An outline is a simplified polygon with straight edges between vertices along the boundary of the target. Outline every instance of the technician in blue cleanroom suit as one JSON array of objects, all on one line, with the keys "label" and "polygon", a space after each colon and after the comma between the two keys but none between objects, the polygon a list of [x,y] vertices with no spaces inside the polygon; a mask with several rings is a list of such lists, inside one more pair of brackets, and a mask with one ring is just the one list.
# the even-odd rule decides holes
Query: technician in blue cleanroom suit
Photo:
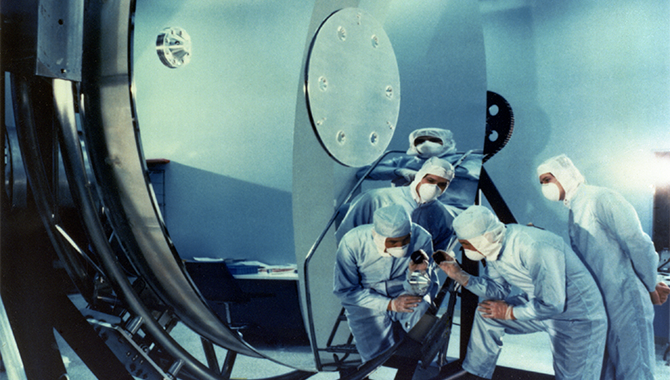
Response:
[{"label": "technician in blue cleanroom suit", "polygon": [[[409,147],[405,156],[397,157],[380,162],[367,177],[373,180],[390,180],[397,186],[404,186],[410,184],[414,179],[418,171],[426,160],[431,157],[439,157],[455,165],[465,154],[456,152],[456,145],[451,131],[447,129],[433,128],[421,128],[409,133]],[[450,191],[442,194],[439,199],[445,204],[464,209],[473,204],[478,184],[483,156],[481,152],[471,152],[467,154],[459,165],[455,167],[455,177],[450,184]],[[359,169],[357,173],[357,178],[362,177],[370,166]]]},{"label": "technician in blue cleanroom suit", "polygon": [[[607,321],[602,299],[593,278],[584,265],[560,236],[535,227],[512,224],[506,226],[488,209],[482,206],[470,206],[454,220],[453,227],[466,256],[472,260],[486,259],[485,275],[479,277],[468,275],[452,258],[442,262],[439,267],[450,277],[470,291],[483,299],[476,313],[466,356],[461,371],[455,378],[461,379],[481,377],[491,379],[494,372],[505,334],[522,334],[545,331],[550,335],[556,379],[600,379],[607,328]],[[520,295],[510,297],[511,285],[521,289]]]},{"label": "technician in blue cleanroom suit", "polygon": [[401,205],[411,215],[412,221],[425,228],[432,236],[434,249],[445,249],[452,234],[451,223],[457,212],[455,208],[443,204],[436,199],[446,190],[454,176],[454,171],[450,162],[434,157],[427,160],[418,172],[410,186],[373,189],[366,191],[353,200],[336,232],[336,238],[338,243],[347,232],[358,225],[367,224],[372,222],[373,213],[379,208],[393,204]]},{"label": "technician in blue cleanroom suit", "polygon": [[657,282],[657,267],[659,258],[648,235],[643,232],[637,214],[632,205],[616,192],[605,188],[587,185],[583,176],[566,155],[559,155],[546,161],[539,166],[537,172],[543,193],[549,200],[562,201],[569,209],[569,234],[572,247],[592,273],[603,296],[609,321],[605,366],[603,373],[605,379],[653,379],[655,359],[653,325],[654,313],[652,304],[662,304],[667,298],[668,286]]},{"label": "technician in blue cleanroom suit", "polygon": [[[355,339],[355,343],[363,361],[367,361],[394,345],[398,337],[393,325],[400,324],[405,331],[409,331],[418,321],[431,304],[438,291],[439,285],[435,264],[432,260],[432,247],[430,235],[421,227],[411,222],[409,214],[400,205],[393,205],[375,210],[373,224],[358,226],[346,234],[339,245],[334,272],[334,294],[340,299],[345,311],[350,329]],[[413,271],[424,271],[430,281],[430,285],[417,294],[409,281]],[[416,265],[411,259],[412,252],[422,250],[423,261]]]}]

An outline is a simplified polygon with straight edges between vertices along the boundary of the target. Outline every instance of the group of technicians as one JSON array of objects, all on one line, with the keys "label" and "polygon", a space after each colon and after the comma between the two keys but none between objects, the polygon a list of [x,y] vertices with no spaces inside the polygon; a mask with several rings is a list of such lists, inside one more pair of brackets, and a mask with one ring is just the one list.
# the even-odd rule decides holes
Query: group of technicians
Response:
[{"label": "group of technicians", "polygon": [[[383,163],[372,179],[392,179],[399,186],[366,191],[352,202],[336,233],[338,246],[334,275],[334,294],[341,300],[362,361],[368,361],[394,345],[431,307],[439,289],[438,268],[464,288],[480,297],[465,359],[456,369],[447,365],[438,379],[492,379],[505,334],[523,334],[541,331],[549,332],[556,379],[654,379],[654,357],[653,306],[666,302],[670,289],[666,284],[656,281],[659,257],[649,236],[643,232],[638,216],[632,206],[615,191],[587,184],[579,171],[565,154],[551,158],[538,166],[537,175],[543,195],[550,200],[561,201],[569,208],[569,246],[560,236],[536,227],[502,223],[487,207],[472,205],[476,188],[470,201],[462,190],[478,180],[481,155],[473,154],[470,160],[461,160],[449,131],[440,129],[422,129],[411,132],[408,156]],[[449,250],[453,232],[468,259],[486,263],[483,275],[475,276],[464,272]],[[433,257],[441,258],[438,266]]]}]

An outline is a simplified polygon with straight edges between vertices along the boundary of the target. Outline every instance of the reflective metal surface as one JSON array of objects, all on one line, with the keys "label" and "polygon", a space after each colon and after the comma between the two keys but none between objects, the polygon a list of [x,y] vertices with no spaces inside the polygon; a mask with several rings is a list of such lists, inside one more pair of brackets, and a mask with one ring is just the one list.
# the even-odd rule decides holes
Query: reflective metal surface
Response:
[{"label": "reflective metal surface", "polygon": [[27,204],[28,189],[28,185],[18,142],[16,128],[5,128],[5,138],[4,142],[5,148],[5,189],[10,203],[12,207],[25,208]]},{"label": "reflective metal surface", "polygon": [[[219,319],[201,297],[187,276],[157,211],[146,175],[146,164],[139,145],[133,103],[130,92],[130,52],[128,48],[132,7],[132,2],[121,0],[92,4],[87,10],[88,21],[85,36],[85,50],[92,52],[85,57],[83,94],[86,106],[84,129],[92,166],[98,183],[101,197],[107,207],[111,225],[124,246],[124,250],[140,275],[160,300],[186,325],[201,335],[222,346],[252,356],[262,356],[244,342]],[[203,365],[193,360],[189,354],[156,325],[156,321],[148,318],[146,306],[139,304],[135,294],[121,280],[118,287],[128,294],[127,299],[136,313],[145,320],[144,325],[176,357],[189,358],[183,362],[188,370],[202,378],[213,378],[212,372]]]},{"label": "reflective metal surface", "polygon": [[306,78],[307,99],[312,123],[321,143],[332,157],[343,164],[356,167],[370,164],[386,149],[395,131],[400,105],[400,78],[392,45],[381,24],[369,12],[356,8],[345,8],[331,15],[323,24],[314,38],[309,54]]},{"label": "reflective metal surface", "polygon": [[[225,313],[218,313],[218,323],[199,301],[189,297],[191,284],[177,272],[174,260],[202,256],[212,259],[258,260],[274,264],[294,264],[301,269],[306,254],[330,218],[338,201],[352,187],[353,170],[341,164],[362,165],[378,155],[372,146],[406,146],[406,135],[417,126],[448,120],[462,148],[481,148],[484,133],[485,85],[483,43],[476,4],[433,4],[409,5],[399,2],[367,2],[349,19],[330,26],[327,21],[350,3],[329,1],[295,2],[276,4],[185,2],[166,5],[146,0],[138,2],[133,35],[131,107],[122,101],[125,76],[122,53],[102,65],[100,87],[86,90],[89,125],[107,125],[104,136],[95,136],[86,144],[101,157],[91,157],[119,232],[137,253],[132,260],[143,276],[189,326],[217,344],[248,354],[258,354],[295,368],[314,369],[316,351],[320,369],[335,370],[332,355],[322,351],[341,307],[332,293],[332,272],[336,244],[328,232],[310,266],[313,321],[313,346],[277,338],[278,329],[262,335],[239,329],[238,344],[222,334],[239,320],[227,321]],[[155,56],[155,32],[171,24],[181,25],[199,43],[198,57],[179,70],[166,69]],[[167,180],[169,217],[162,221],[157,215],[143,176],[142,158],[169,158]],[[297,299],[254,300],[265,304],[271,321],[287,312],[305,315],[303,273],[287,284],[298,288]],[[326,117],[373,124],[341,133],[343,123],[323,135],[311,124]],[[322,47],[320,31],[334,31],[334,44],[359,40],[357,48],[340,50],[338,55],[326,47],[320,60],[311,61]],[[331,145],[363,144],[360,162],[358,154],[323,147],[326,134]],[[358,12],[364,25],[365,13],[373,19],[366,33],[354,33]],[[330,60],[359,68],[354,70],[326,65]],[[468,54],[457,58],[451,52],[466,45]],[[92,101],[103,108],[100,115],[90,115]],[[407,103],[402,114],[398,90],[403,79],[403,104]],[[385,51],[385,58],[370,58],[369,51]],[[336,102],[342,102],[348,109],[329,108]],[[358,85],[338,93],[338,87]],[[321,73],[309,73],[322,64]],[[133,139],[141,152],[134,152]]]},{"label": "reflective metal surface", "polygon": [[27,379],[24,367],[16,342],[7,314],[1,295],[0,297],[0,336],[2,343],[0,346],[0,352],[3,362],[3,372],[6,371],[9,379],[16,380],[25,380]]},{"label": "reflective metal surface", "polygon": [[82,58],[82,42],[84,3],[80,1],[65,1],[39,0],[38,25],[36,74],[47,77],[65,79],[77,81],[81,80]]},{"label": "reflective metal surface", "polygon": [[[359,2],[359,6],[381,23],[392,44],[398,66],[402,90],[402,97],[396,130],[388,149],[407,151],[407,137],[412,130],[423,127],[438,127],[451,129],[460,150],[481,149],[484,141],[486,106],[486,76],[483,38],[477,3],[464,2],[394,2]],[[293,175],[293,223],[298,267],[302,268],[305,261],[304,252],[309,252],[333,213],[355,182],[355,169],[346,168],[324,155],[321,144],[314,138],[307,105],[299,102],[296,107],[293,141],[294,157],[292,165]],[[337,366],[333,354],[325,350],[330,335],[337,320],[341,305],[333,293],[333,269],[337,244],[331,227],[309,260],[308,276],[314,327],[315,347],[322,370],[331,370]],[[313,13],[310,28],[317,30],[325,19],[345,5],[319,2]],[[334,345],[346,341],[348,329],[345,325],[340,327]]]}]

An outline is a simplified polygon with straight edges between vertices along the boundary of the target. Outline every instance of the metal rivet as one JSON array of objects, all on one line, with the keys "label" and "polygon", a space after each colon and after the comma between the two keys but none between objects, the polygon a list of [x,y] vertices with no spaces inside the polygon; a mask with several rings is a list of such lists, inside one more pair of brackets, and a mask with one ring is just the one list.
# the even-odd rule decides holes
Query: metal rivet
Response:
[{"label": "metal rivet", "polygon": [[341,26],[339,26],[337,30],[337,34],[339,39],[343,41],[345,41],[347,37],[347,32],[345,28]]},{"label": "metal rivet", "polygon": [[371,38],[372,47],[375,48],[377,48],[379,45],[379,38],[375,35],[374,34]]},{"label": "metal rivet", "polygon": [[342,145],[345,143],[346,139],[346,135],[344,131],[339,131],[336,138],[338,143]]},{"label": "metal rivet", "polygon": [[322,91],[326,91],[328,86],[328,82],[326,78],[322,76],[318,78],[319,89]]},{"label": "metal rivet", "polygon": [[390,85],[386,87],[385,92],[386,97],[390,99],[393,98],[394,95],[392,85],[391,87]]}]

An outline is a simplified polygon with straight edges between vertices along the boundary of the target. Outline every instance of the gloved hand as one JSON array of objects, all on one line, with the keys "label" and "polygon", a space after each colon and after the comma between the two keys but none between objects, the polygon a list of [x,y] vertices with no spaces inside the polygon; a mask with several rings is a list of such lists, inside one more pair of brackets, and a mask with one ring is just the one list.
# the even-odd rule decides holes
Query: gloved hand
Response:
[{"label": "gloved hand", "polygon": [[670,293],[670,287],[663,282],[659,282],[656,286],[656,290],[654,292],[650,292],[650,296],[651,298],[652,304],[657,305],[661,305],[666,302]]},{"label": "gloved hand", "polygon": [[422,297],[414,296],[406,294],[403,294],[394,299],[391,300],[388,305],[387,310],[398,312],[413,312],[416,307],[418,306],[422,299]]},{"label": "gloved hand", "polygon": [[513,307],[505,302],[501,300],[486,300],[479,304],[478,311],[482,312],[482,318],[498,319],[502,319],[506,320],[515,319],[513,315]]},{"label": "gloved hand", "polygon": [[394,174],[399,177],[403,177],[407,182],[412,182],[414,179],[417,172],[417,171],[409,169],[403,168],[399,168],[394,170]]},{"label": "gloved hand", "polygon": [[467,272],[463,271],[458,263],[453,256],[443,251],[437,251],[436,254],[441,254],[445,256],[445,260],[440,263],[439,266],[445,273],[449,277],[451,278],[462,286],[466,286],[469,280],[470,276]]},{"label": "gloved hand", "polygon": [[666,284],[663,282],[659,282],[656,286],[656,292],[658,293],[661,303],[662,304],[666,302],[670,293],[670,287]]}]

